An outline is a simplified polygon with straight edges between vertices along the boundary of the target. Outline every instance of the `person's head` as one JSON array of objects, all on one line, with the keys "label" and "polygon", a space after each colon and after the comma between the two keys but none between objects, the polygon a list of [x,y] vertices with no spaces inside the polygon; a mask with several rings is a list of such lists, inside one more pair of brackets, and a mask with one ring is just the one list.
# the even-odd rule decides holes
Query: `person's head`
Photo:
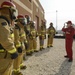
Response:
[{"label": "person's head", "polygon": [[21,14],[20,13],[17,17],[17,23],[22,27],[24,27],[27,23],[27,19]]},{"label": "person's head", "polygon": [[17,17],[17,22],[21,27],[25,27],[23,26],[27,25],[27,19],[21,14],[20,13]]},{"label": "person's head", "polygon": [[34,21],[30,21],[30,25],[32,29],[33,28],[36,27],[34,25]]},{"label": "person's head", "polygon": [[68,27],[72,26],[72,22],[70,21],[65,22],[67,23],[67,27]]},{"label": "person's head", "polygon": [[43,25],[41,25],[41,29],[45,29],[45,26]]},{"label": "person's head", "polygon": [[52,21],[50,24],[50,27],[54,26],[53,25]]},{"label": "person's head", "polygon": [[0,11],[2,16],[4,16],[10,21],[11,21],[15,20],[18,14],[18,12],[16,8],[15,4],[9,1],[4,1],[1,5]]},{"label": "person's head", "polygon": [[25,17],[27,20],[27,24],[31,21],[31,17],[29,15],[25,15]]}]

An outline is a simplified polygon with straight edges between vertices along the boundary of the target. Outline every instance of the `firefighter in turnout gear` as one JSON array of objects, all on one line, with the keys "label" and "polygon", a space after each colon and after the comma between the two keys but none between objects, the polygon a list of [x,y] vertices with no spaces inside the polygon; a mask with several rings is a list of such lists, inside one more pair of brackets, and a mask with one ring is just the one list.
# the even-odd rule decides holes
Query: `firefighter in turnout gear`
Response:
[{"label": "firefighter in turnout gear", "polygon": [[26,51],[26,55],[32,55],[31,51],[30,50],[30,37],[29,39],[30,32],[30,28],[31,22],[30,24],[31,19],[30,21],[30,16],[29,15],[25,15],[25,17],[27,20],[27,25],[25,26],[25,30],[28,43],[28,47]]},{"label": "firefighter in turnout gear", "polygon": [[24,70],[25,68],[27,67],[23,65],[23,55],[26,54],[25,45],[26,43],[27,45],[26,33],[25,35],[24,26],[26,25],[25,18],[24,16],[20,14],[20,16],[19,14],[17,18],[18,18],[16,21],[14,32],[14,37],[15,45],[18,51],[18,57],[19,58],[15,59],[14,64],[14,72],[13,70],[14,75],[23,75],[20,71],[21,66]]},{"label": "firefighter in turnout gear", "polygon": [[56,32],[54,26],[53,28],[53,23],[51,21],[50,26],[48,29],[48,43],[47,47],[53,47],[53,39]]},{"label": "firefighter in turnout gear", "polygon": [[41,25],[39,38],[40,38],[40,50],[44,49],[44,46],[43,48],[44,44],[44,39],[46,39],[46,27],[44,23]]},{"label": "firefighter in turnout gear", "polygon": [[35,28],[34,23],[33,21],[30,22],[31,26],[30,24],[30,28],[29,41],[29,45],[30,43],[29,49],[31,50],[28,50],[32,53],[35,51],[37,51],[36,48],[37,45],[36,38],[38,35],[38,34]]},{"label": "firefighter in turnout gear", "polygon": [[17,52],[16,47],[15,49],[14,43],[10,36],[11,32],[10,30],[11,22],[15,20],[16,18],[16,7],[12,2],[8,1],[4,1],[1,5],[0,12],[0,75],[12,75],[12,68],[14,59],[16,59],[18,55]]}]

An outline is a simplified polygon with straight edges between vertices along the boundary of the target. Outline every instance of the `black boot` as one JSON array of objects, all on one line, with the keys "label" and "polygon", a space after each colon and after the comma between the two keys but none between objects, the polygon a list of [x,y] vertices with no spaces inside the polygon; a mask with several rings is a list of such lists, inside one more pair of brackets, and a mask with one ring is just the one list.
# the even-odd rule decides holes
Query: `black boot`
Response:
[{"label": "black boot", "polygon": [[66,58],[68,58],[68,55],[63,56]]},{"label": "black boot", "polygon": [[13,72],[13,75],[23,75],[22,72],[16,71],[18,72]]},{"label": "black boot", "polygon": [[26,65],[22,65],[24,66],[20,66],[20,70],[21,68],[22,70],[27,68]]},{"label": "black boot", "polygon": [[68,62],[72,62],[74,60],[70,59],[69,58]]}]

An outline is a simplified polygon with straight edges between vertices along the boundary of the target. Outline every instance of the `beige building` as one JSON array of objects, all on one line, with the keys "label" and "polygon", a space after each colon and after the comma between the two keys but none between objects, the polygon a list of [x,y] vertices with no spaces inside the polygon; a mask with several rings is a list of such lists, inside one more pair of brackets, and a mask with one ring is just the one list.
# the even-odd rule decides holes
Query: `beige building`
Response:
[{"label": "beige building", "polygon": [[[45,22],[45,18],[44,15],[45,13],[43,8],[39,1],[40,0],[8,0],[14,2],[15,3],[17,8],[19,12],[19,14],[28,15],[32,18],[30,19],[35,22],[35,26],[37,30],[38,30],[42,22]],[[4,1],[6,0],[0,0],[0,4]]]}]

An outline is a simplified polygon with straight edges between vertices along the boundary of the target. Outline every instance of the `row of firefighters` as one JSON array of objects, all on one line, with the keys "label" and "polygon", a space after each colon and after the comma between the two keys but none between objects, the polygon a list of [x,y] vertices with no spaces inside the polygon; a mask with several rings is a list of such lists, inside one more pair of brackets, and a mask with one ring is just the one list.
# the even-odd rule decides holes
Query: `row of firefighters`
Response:
[{"label": "row of firefighters", "polygon": [[[35,28],[34,22],[30,20],[29,16],[27,15],[25,15],[25,16],[21,14],[17,15],[17,10],[15,5],[13,5],[15,4],[9,1],[5,1],[1,4],[0,11],[0,75],[23,75],[20,71],[20,69],[25,69],[26,67],[23,63],[23,57],[25,57],[25,55],[32,55],[33,52],[38,50],[36,50],[37,45],[36,38],[39,37],[40,43],[40,50],[44,49],[43,48],[44,43],[44,39],[46,39],[46,33],[49,35],[48,36],[48,47],[50,47],[51,46],[52,48],[53,38],[55,34],[55,30],[53,26],[53,23],[50,23],[50,27],[48,28],[47,32],[46,31],[46,27],[45,23],[42,24],[38,32]],[[14,25],[11,24],[14,22]],[[13,70],[13,74],[12,72]]]}]

